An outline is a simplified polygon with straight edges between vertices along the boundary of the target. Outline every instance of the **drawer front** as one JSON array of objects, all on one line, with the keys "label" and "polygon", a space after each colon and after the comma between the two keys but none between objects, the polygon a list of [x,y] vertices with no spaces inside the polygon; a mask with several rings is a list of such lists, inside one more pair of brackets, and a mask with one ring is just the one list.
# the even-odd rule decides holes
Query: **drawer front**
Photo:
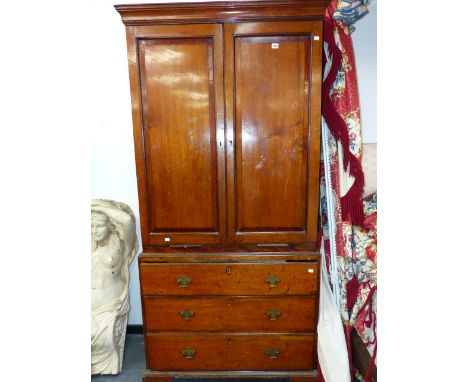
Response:
[{"label": "drawer front", "polygon": [[316,303],[315,296],[302,297],[198,297],[160,298],[144,297],[145,324],[148,331],[195,331],[199,330],[212,331],[285,331],[308,332],[315,331],[316,325]]},{"label": "drawer front", "polygon": [[188,264],[140,264],[140,282],[143,295],[287,295],[302,295],[315,293],[318,289],[318,268],[317,263],[272,263],[252,264],[248,263]]},{"label": "drawer front", "polygon": [[149,369],[164,371],[175,370],[185,371],[222,370],[310,370],[314,368],[315,350],[315,335],[248,335],[231,333],[215,334],[196,334],[184,333],[182,334],[150,334],[146,336],[148,355]]}]

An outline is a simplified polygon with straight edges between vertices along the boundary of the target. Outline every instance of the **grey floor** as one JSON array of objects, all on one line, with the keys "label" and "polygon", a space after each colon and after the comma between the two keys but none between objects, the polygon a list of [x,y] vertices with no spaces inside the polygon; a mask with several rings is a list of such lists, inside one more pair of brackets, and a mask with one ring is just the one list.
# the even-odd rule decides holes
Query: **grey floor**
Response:
[{"label": "grey floor", "polygon": [[90,378],[92,382],[141,382],[141,377],[142,373],[146,368],[144,350],[144,340],[142,334],[127,334],[123,361],[122,372],[117,375],[94,375]]}]

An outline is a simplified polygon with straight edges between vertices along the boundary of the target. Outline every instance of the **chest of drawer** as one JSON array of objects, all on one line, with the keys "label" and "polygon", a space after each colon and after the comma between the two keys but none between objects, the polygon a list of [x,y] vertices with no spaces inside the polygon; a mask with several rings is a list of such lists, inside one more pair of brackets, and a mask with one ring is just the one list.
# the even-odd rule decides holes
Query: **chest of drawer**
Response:
[{"label": "chest of drawer", "polygon": [[193,334],[187,333],[175,334],[165,333],[163,334],[147,334],[146,339],[147,343],[149,368],[162,371],[179,370],[189,371],[218,370],[310,370],[314,367],[315,351],[315,335],[274,335],[225,333],[219,334]]},{"label": "chest of drawer", "polygon": [[144,297],[145,324],[148,331],[223,331],[284,331],[307,332],[315,331],[316,323],[316,296],[275,297],[181,297]]},{"label": "chest of drawer", "polygon": [[315,293],[318,289],[318,267],[316,262],[311,263],[263,263],[259,264],[245,263],[190,264],[184,263],[178,264],[146,263],[140,264],[140,278],[141,288],[143,296],[152,295],[294,295],[305,295]]}]

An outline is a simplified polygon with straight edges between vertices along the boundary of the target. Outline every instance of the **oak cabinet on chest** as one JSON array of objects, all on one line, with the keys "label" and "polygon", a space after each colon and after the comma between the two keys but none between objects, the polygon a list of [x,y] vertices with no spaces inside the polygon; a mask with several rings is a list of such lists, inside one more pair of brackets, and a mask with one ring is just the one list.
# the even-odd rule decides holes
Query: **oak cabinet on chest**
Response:
[{"label": "oak cabinet on chest", "polygon": [[197,377],[288,377],[313,381],[316,367],[316,323],[318,307],[319,258],[315,248],[318,222],[322,17],[328,1],[289,0],[170,4],[116,5],[126,26],[143,253],[139,261],[147,366],[146,381],[169,380],[174,376]]}]

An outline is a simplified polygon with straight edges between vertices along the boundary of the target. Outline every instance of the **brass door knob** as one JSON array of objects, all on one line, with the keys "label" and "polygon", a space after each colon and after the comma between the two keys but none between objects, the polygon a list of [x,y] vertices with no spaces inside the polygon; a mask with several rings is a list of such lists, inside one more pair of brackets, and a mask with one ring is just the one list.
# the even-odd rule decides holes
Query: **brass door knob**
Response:
[{"label": "brass door knob", "polygon": [[185,320],[190,320],[195,314],[195,312],[191,311],[187,308],[186,307],[183,311],[179,312],[179,315]]},{"label": "brass door knob", "polygon": [[198,352],[194,349],[190,348],[186,348],[182,350],[181,353],[184,358],[189,359],[193,358],[197,353]]},{"label": "brass door knob", "polygon": [[265,278],[265,281],[270,287],[277,286],[280,281],[279,277],[278,277],[274,275],[269,275],[269,276]]},{"label": "brass door knob", "polygon": [[271,320],[277,320],[282,314],[282,313],[273,308],[269,311],[264,314]]},{"label": "brass door knob", "polygon": [[278,358],[278,357],[280,353],[278,349],[274,348],[270,348],[266,350],[265,353],[268,357],[273,359],[274,358]]},{"label": "brass door knob", "polygon": [[177,283],[182,287],[188,287],[190,284],[192,280],[191,278],[185,275],[182,275],[176,279]]}]

